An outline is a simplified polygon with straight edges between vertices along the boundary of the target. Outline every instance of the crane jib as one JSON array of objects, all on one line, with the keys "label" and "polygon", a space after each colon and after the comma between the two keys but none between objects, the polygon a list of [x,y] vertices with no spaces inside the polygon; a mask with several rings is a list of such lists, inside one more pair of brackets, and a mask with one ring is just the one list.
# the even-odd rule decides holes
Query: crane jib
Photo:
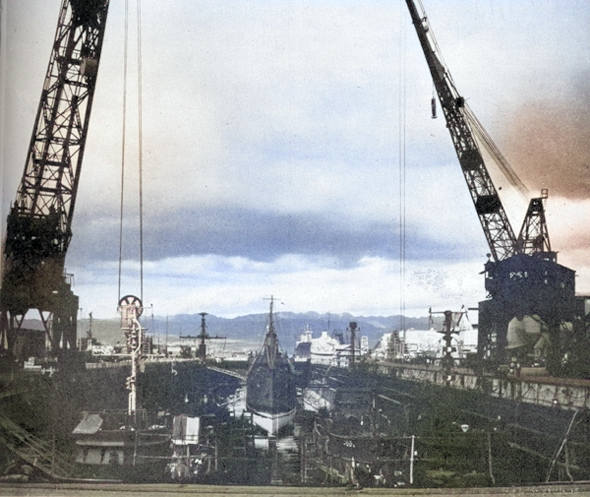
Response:
[{"label": "crane jib", "polygon": [[[433,81],[462,170],[494,260],[502,260],[519,252],[519,244],[506,214],[500,198],[490,176],[470,126],[465,117],[464,112],[466,105],[464,98],[458,94],[453,84],[448,70],[437,55],[437,48],[425,15],[419,13],[413,0],[406,0],[407,5],[430,71]],[[433,104],[433,117],[435,117],[435,109]]]}]

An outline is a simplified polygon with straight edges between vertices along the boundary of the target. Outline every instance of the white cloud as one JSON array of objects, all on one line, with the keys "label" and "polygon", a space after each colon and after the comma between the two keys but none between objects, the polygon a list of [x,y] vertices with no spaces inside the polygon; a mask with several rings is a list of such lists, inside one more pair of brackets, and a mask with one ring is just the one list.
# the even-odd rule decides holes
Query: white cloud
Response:
[{"label": "white cloud", "polygon": [[563,198],[550,196],[547,202],[547,222],[553,251],[558,251],[558,263],[577,271],[576,288],[578,294],[585,295],[590,295],[590,232],[588,228],[588,219],[590,219],[590,200],[573,201]]},{"label": "white cloud", "polygon": [[[399,213],[398,159],[406,157],[406,214],[408,238],[443,240],[470,252],[476,263],[450,264],[434,253],[425,260],[408,263],[406,309],[420,315],[429,306],[453,307],[482,298],[483,282],[477,273],[487,248],[441,113],[436,121],[429,118],[432,83],[404,4],[368,1],[326,2],[188,1],[143,3],[144,204],[146,216],[185,209],[199,213],[199,207],[239,207],[282,214],[312,213],[350,225],[351,231],[376,221],[396,224]],[[588,2],[471,2],[431,0],[425,6],[455,82],[483,123],[494,136],[505,134],[516,102],[557,98],[573,76],[589,71]],[[367,258],[356,268],[343,268],[329,260],[288,255],[268,264],[247,259],[197,255],[181,259],[168,258],[146,267],[146,294],[159,314],[205,310],[222,315],[255,312],[270,293],[278,294],[297,310],[394,314],[399,305],[397,262]],[[7,0],[7,14],[14,13],[7,47],[9,80],[3,155],[3,220],[19,180],[57,19],[57,5],[50,1]],[[123,2],[112,1],[77,204],[80,219],[107,214],[118,224],[122,112]],[[579,271],[578,285],[590,289],[588,250],[577,242],[586,229],[588,203],[550,199],[548,210],[554,248],[561,252],[559,261]],[[114,313],[116,296],[112,296],[118,270],[107,262],[88,268],[74,268],[83,307],[102,309],[96,315]],[[131,212],[137,205],[136,174],[135,75],[129,77],[127,209]],[[515,231],[519,229],[526,206],[498,179]],[[405,121],[398,116],[401,89],[405,94]],[[96,231],[96,226],[78,225],[73,237],[83,237],[85,229]],[[400,30],[404,33],[405,47],[399,50]],[[400,154],[399,130],[406,134]],[[175,224],[195,222],[189,218]]]},{"label": "white cloud", "polygon": [[[273,294],[287,304],[286,310],[297,312],[314,311],[374,315],[398,314],[400,306],[400,290],[404,293],[405,312],[411,316],[424,316],[429,306],[445,309],[475,304],[483,298],[483,285],[478,276],[483,261],[448,264],[435,259],[428,261],[405,261],[406,287],[400,287],[399,261],[367,257],[361,260],[358,266],[345,269],[325,258],[286,255],[273,262],[263,263],[238,257],[196,256],[166,260],[146,265],[144,269],[145,286],[144,305],[153,304],[156,315],[205,312],[228,317],[264,310],[262,299]],[[81,306],[93,312],[95,317],[112,317],[117,298],[116,287],[113,283],[115,267],[77,269],[75,292],[81,296]],[[137,265],[126,264],[123,269],[124,281],[122,293],[139,295]]]}]

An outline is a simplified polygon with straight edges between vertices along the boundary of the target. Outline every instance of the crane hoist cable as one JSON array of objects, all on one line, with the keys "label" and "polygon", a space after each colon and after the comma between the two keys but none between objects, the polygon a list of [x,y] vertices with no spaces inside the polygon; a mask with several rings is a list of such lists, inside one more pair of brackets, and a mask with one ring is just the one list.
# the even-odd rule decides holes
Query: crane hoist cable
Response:
[{"label": "crane hoist cable", "polygon": [[138,159],[139,203],[139,237],[140,277],[140,299],[143,301],[143,209],[143,117],[143,112],[142,55],[141,8],[141,0],[137,0],[137,39],[138,49],[137,58],[138,70],[137,74],[138,96],[138,141],[139,155]]},{"label": "crane hoist cable", "polygon": [[[520,179],[517,174],[498,148],[481,123],[465,102],[463,108],[465,116],[478,140],[486,149],[498,167],[501,172],[509,182],[523,197],[528,199],[530,193],[528,189]],[[440,49],[433,30],[429,30],[429,35],[432,45],[437,57],[446,69],[447,65]],[[459,94],[454,83],[452,76],[448,70],[444,72],[449,84],[457,95]],[[417,0],[422,13],[426,13],[421,0]],[[433,107],[433,117],[437,116],[436,115]]]},{"label": "crane hoist cable", "polygon": [[[400,331],[405,330],[405,309],[406,303],[405,299],[406,275],[406,186],[406,116],[405,112],[406,106],[406,39],[405,24],[401,15],[400,16],[399,43],[400,51],[398,77],[398,127],[399,131],[398,142],[398,177],[399,199],[399,297]],[[403,7],[402,0],[400,0],[400,14]]]},{"label": "crane hoist cable", "polygon": [[123,70],[123,91],[122,114],[122,135],[121,158],[121,172],[120,195],[120,208],[119,231],[119,250],[118,273],[118,292],[117,301],[120,301],[121,297],[122,264],[123,234],[124,204],[125,176],[125,162],[126,140],[127,118],[127,84],[128,62],[129,14],[129,1],[125,0],[125,20],[124,37]]},{"label": "crane hoist cable", "polygon": [[[140,300],[143,301],[143,179],[143,112],[142,65],[141,0],[137,0],[137,93],[138,147],[138,162],[139,226]],[[125,18],[123,80],[123,110],[121,164],[120,216],[119,239],[118,297],[119,302],[121,299],[122,271],[123,256],[125,187],[125,163],[127,147],[127,108],[129,61],[129,0],[125,0]]]}]

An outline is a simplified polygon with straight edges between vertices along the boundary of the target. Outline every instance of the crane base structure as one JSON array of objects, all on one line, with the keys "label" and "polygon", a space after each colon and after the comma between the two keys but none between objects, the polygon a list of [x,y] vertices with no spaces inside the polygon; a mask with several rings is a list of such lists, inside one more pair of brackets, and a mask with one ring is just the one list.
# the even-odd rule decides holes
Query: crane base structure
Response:
[{"label": "crane base structure", "polygon": [[492,366],[510,362],[513,358],[524,365],[535,366],[545,366],[550,373],[556,376],[590,377],[590,330],[587,312],[589,299],[575,295],[575,271],[559,264],[553,260],[524,254],[519,254],[499,262],[488,261],[484,268],[486,290],[489,298],[479,303],[478,355]]}]

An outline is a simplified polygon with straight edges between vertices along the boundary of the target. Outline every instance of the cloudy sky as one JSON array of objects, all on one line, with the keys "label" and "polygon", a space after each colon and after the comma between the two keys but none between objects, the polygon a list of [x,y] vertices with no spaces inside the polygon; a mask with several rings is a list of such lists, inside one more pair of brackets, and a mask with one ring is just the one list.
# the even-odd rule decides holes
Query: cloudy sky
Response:
[{"label": "cloudy sky", "polygon": [[[183,0],[165,1],[141,1],[143,117],[144,233],[144,303],[157,315],[205,312],[227,317],[266,311],[264,298],[274,294],[286,304],[280,310],[384,315],[397,314],[402,306],[408,316],[425,315],[431,305],[436,310],[474,306],[485,297],[481,273],[488,249],[442,117],[431,119],[432,82],[406,7],[402,0]],[[548,187],[548,220],[553,248],[559,252],[559,262],[577,271],[577,292],[590,295],[590,3],[586,0],[423,0],[424,6],[446,63],[460,92],[534,196]],[[91,310],[96,318],[115,317],[117,304],[125,14],[125,0],[112,0],[73,225],[74,236],[67,259],[84,318]],[[59,11],[58,0],[2,0],[1,79],[2,220],[20,181]],[[122,294],[139,294],[137,152],[137,0],[129,0],[129,56],[123,282]],[[528,202],[493,172],[515,231],[519,230]],[[405,257],[400,257],[400,213],[405,215]]]}]

